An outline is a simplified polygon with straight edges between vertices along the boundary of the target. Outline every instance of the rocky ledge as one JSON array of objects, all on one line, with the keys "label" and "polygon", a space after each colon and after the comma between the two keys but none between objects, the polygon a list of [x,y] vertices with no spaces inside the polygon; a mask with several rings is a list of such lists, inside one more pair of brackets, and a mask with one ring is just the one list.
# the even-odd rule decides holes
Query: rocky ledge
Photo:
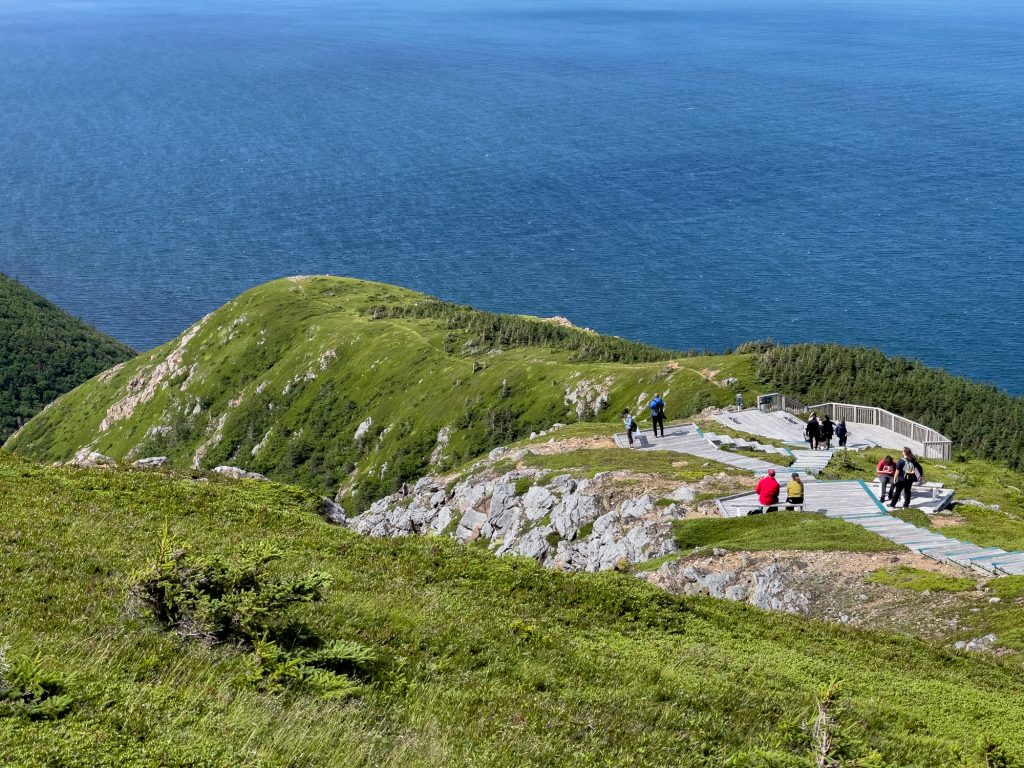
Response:
[{"label": "rocky ledge", "polygon": [[[561,475],[542,483],[545,473],[535,469],[517,469],[492,477],[478,476],[448,486],[433,476],[421,479],[414,488],[380,499],[361,515],[344,523],[358,532],[373,536],[392,537],[419,534],[448,535],[462,542],[484,540],[497,555],[514,554],[534,558],[545,566],[572,571],[598,571],[624,567],[674,552],[676,548],[672,534],[672,521],[686,517],[686,508],[678,501],[662,506],[651,496],[616,498],[614,473],[601,473],[590,479]],[[678,500],[692,500],[693,492],[685,486],[672,495]]]}]

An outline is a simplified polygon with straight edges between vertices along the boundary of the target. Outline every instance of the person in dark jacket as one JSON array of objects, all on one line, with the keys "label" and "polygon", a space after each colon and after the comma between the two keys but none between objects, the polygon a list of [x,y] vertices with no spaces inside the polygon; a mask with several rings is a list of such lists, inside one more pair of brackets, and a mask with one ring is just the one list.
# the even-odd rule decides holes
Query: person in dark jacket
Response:
[{"label": "person in dark jacket", "polygon": [[812,450],[817,449],[821,435],[821,426],[815,413],[812,413],[807,423],[805,431],[806,438]]},{"label": "person in dark jacket", "polygon": [[891,501],[889,506],[894,509],[898,506],[900,495],[904,496],[904,508],[909,508],[912,488],[914,484],[924,483],[923,468],[909,447],[904,447],[902,457],[896,464],[896,478]]},{"label": "person in dark jacket", "polygon": [[653,437],[657,437],[659,425],[661,429],[661,436],[664,437],[665,404],[659,393],[655,395],[649,405],[653,426]]},{"label": "person in dark jacket", "polygon": [[831,443],[834,433],[834,425],[827,415],[826,415],[821,423],[821,440],[824,444],[825,449],[831,449]]},{"label": "person in dark jacket", "polygon": [[848,429],[845,420],[840,420],[835,430],[835,434],[838,439],[839,448],[845,448],[847,443],[848,434]]}]

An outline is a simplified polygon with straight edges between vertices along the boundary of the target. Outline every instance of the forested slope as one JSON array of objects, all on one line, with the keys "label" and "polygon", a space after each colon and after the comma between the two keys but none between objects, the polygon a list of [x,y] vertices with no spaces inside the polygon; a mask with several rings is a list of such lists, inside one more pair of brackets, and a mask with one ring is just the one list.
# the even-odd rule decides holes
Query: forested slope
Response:
[{"label": "forested slope", "polygon": [[28,419],[53,400],[100,372],[133,356],[134,352],[127,346],[87,325],[0,272],[0,443],[7,439],[20,423]]}]

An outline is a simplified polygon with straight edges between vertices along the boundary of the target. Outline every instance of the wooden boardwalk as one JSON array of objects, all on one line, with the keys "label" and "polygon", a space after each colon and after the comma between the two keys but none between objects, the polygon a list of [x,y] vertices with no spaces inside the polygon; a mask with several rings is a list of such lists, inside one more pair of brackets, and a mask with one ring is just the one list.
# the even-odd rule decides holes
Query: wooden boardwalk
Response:
[{"label": "wooden boardwalk", "polygon": [[[805,488],[804,510],[821,514],[861,526],[893,542],[938,561],[952,563],[990,575],[1024,575],[1024,552],[1008,551],[994,547],[982,547],[915,526],[892,515],[879,501],[868,485],[862,481],[827,481],[807,484]],[[755,493],[746,493],[716,500],[724,517],[740,517],[760,509]],[[784,486],[779,508],[785,509]]]},{"label": "wooden boardwalk", "polygon": [[[634,441],[638,450],[664,450],[688,454],[762,475],[773,469],[777,472],[792,471],[788,468],[767,461],[722,450],[710,442],[694,424],[667,425],[664,437],[654,438],[652,430],[642,430],[634,434]],[[625,432],[613,436],[618,447],[628,448],[628,441]]]},{"label": "wooden boardwalk", "polygon": [[[777,411],[765,413],[755,409],[746,409],[739,411],[722,413],[715,416],[716,421],[731,429],[789,443],[803,445],[807,444],[803,437],[805,425],[803,421],[784,411]],[[857,423],[848,425],[850,431],[847,447],[852,450],[861,450],[865,448],[876,447],[899,450],[905,446],[911,448],[917,455],[923,455],[924,446],[920,442],[914,441],[882,427]],[[838,447],[838,440],[833,437],[833,447]]]}]

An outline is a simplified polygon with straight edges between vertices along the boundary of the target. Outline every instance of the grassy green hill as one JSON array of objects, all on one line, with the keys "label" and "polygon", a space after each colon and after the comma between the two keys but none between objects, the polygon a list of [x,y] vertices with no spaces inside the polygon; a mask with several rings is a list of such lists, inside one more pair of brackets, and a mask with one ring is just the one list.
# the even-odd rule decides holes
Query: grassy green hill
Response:
[{"label": "grassy green hill", "polygon": [[54,399],[111,366],[128,359],[134,354],[131,349],[80,321],[0,272],[0,443],[7,439],[22,422],[26,421]]},{"label": "grassy green hill", "polygon": [[[626,574],[566,575],[439,538],[367,539],[319,520],[315,495],[277,484],[182,478],[150,473],[45,468],[0,452],[0,646],[7,646],[0,662],[0,764],[14,766],[445,766],[815,766],[817,706],[834,719],[829,765],[974,768],[1018,765],[1024,750],[1024,672],[1017,657],[957,654],[920,641],[766,613],[724,601],[673,597]],[[204,557],[219,556],[230,566],[249,548],[272,543],[283,555],[270,568],[277,577],[319,572],[332,579],[322,604],[289,608],[286,635],[292,648],[330,640],[362,644],[377,659],[358,674],[352,695],[331,699],[301,687],[264,690],[252,683],[253,655],[240,646],[179,639],[139,613],[128,596],[139,572],[154,562],[164,539]],[[838,696],[821,696],[824,685],[842,680]]]},{"label": "grassy green hill", "polygon": [[[591,418],[618,424],[620,411],[656,391],[667,392],[670,419],[688,415],[706,406],[731,402],[737,389],[751,386],[753,356],[681,356],[648,346],[531,318],[496,315],[453,305],[393,286],[332,277],[280,279],[249,291],[197,323],[177,339],[77,388],[31,422],[7,447],[14,452],[49,462],[68,459],[85,446],[120,460],[153,455],[168,455],[176,467],[207,468],[227,463],[333,495],[337,492],[349,510],[356,511],[428,471],[454,466],[497,446],[559,423]],[[740,379],[733,387],[715,383],[731,377]]]}]

